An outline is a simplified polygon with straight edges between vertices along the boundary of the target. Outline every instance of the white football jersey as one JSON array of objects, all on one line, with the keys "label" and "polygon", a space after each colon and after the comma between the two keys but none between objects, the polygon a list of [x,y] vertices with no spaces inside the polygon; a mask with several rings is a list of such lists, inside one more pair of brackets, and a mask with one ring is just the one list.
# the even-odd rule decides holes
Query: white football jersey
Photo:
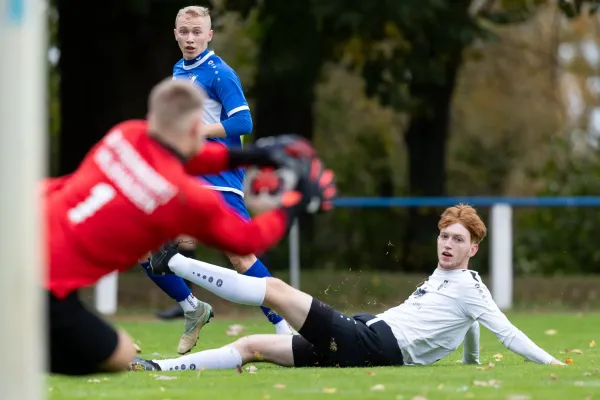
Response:
[{"label": "white football jersey", "polygon": [[[402,304],[376,316],[390,326],[403,354],[405,365],[425,365],[435,363],[459,347],[470,327],[477,321],[494,333],[507,348],[534,362],[546,364],[551,362],[554,358],[536,345],[511,323],[500,310],[477,272],[470,270],[443,270],[439,268]],[[471,352],[478,352],[478,349],[470,349]]]}]

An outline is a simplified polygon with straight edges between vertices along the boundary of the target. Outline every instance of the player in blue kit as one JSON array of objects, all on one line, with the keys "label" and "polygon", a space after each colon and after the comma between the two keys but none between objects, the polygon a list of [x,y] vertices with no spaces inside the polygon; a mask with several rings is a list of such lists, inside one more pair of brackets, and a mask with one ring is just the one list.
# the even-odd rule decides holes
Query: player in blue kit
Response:
[{"label": "player in blue kit", "polygon": [[[184,57],[174,65],[173,72],[173,79],[184,79],[193,81],[206,92],[207,97],[204,107],[205,132],[208,140],[220,143],[224,146],[235,148],[242,147],[242,136],[252,132],[252,120],[248,105],[239,79],[234,70],[212,51],[208,49],[208,43],[212,40],[211,17],[207,8],[196,6],[190,6],[179,10],[176,18],[175,37]],[[175,275],[154,275],[149,271],[147,262],[142,265],[152,280],[168,295],[178,302],[184,312],[185,324],[184,331],[178,346],[178,353],[184,354],[190,351],[196,343],[200,329],[209,321],[213,314],[210,305],[195,298],[190,289],[183,279]],[[209,188],[219,191],[232,209],[243,217],[250,218],[243,199],[243,189],[244,171],[242,168],[215,175],[202,176],[198,184],[208,184]],[[254,255],[239,255],[227,254],[237,272],[249,276],[261,278],[271,276],[265,265]],[[267,318],[275,327],[276,334],[294,334],[289,324],[280,316],[267,307],[260,307]],[[188,247],[185,256],[194,255],[194,247]]]}]

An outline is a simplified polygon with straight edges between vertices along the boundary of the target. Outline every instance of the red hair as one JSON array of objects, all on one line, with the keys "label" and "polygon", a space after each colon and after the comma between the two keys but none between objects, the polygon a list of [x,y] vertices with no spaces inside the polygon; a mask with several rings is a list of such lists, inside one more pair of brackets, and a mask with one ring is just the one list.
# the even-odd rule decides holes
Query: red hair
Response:
[{"label": "red hair", "polygon": [[460,204],[459,205],[447,208],[442,214],[438,226],[440,230],[456,223],[463,225],[469,232],[471,236],[471,242],[478,244],[484,239],[487,233],[487,228],[479,216],[474,208],[468,205]]}]

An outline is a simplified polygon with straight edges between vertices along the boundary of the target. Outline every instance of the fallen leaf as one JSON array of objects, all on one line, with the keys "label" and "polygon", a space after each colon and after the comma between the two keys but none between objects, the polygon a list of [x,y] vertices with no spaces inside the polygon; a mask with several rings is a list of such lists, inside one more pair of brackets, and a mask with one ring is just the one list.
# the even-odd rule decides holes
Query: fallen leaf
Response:
[{"label": "fallen leaf", "polygon": [[506,400],[530,400],[531,398],[529,395],[519,394],[515,395],[512,395],[508,396]]},{"label": "fallen leaf", "polygon": [[584,382],[582,381],[577,381],[573,383],[575,384],[573,385],[578,386],[584,386]]},{"label": "fallen leaf", "polygon": [[375,373],[371,371],[367,371],[366,375],[367,374],[369,376],[374,376],[375,374]]},{"label": "fallen leaf", "polygon": [[496,359],[496,361],[497,361],[501,360],[503,357],[504,356],[500,353],[498,353],[496,354],[492,357]]},{"label": "fallen leaf", "polygon": [[98,379],[90,379],[86,382],[91,383],[99,383],[102,382]]},{"label": "fallen leaf", "polygon": [[586,376],[592,376],[592,373],[590,372],[584,372],[583,375]]},{"label": "fallen leaf", "polygon": [[496,380],[492,379],[494,380],[484,381],[474,380],[473,382],[473,386],[482,387],[494,387],[498,388],[500,385],[500,381]]},{"label": "fallen leaf", "polygon": [[585,400],[592,400],[592,399],[591,395],[587,395],[589,396],[586,396]]},{"label": "fallen leaf", "polygon": [[583,351],[579,349],[565,349],[564,352],[564,354],[572,353],[582,355],[583,353]]},{"label": "fallen leaf", "polygon": [[234,325],[229,326],[227,330],[226,331],[226,335],[231,336],[237,336],[241,334],[241,333],[245,331],[245,327],[242,325],[238,324],[234,324]]},{"label": "fallen leaf", "polygon": [[443,382],[442,384],[441,382],[437,387],[438,390],[442,390],[444,386]]},{"label": "fallen leaf", "polygon": [[275,384],[274,387],[274,388],[279,389],[285,389],[286,387],[286,385],[285,384],[277,383],[279,384]]},{"label": "fallen leaf", "polygon": [[167,390],[165,388],[161,386],[159,389],[161,392],[165,392]]},{"label": "fallen leaf", "polygon": [[371,391],[381,391],[385,390],[385,386],[382,384],[377,384],[370,388]]},{"label": "fallen leaf", "polygon": [[323,393],[332,394],[336,393],[337,391],[337,389],[335,388],[329,388],[325,387],[327,388],[323,388]]},{"label": "fallen leaf", "polygon": [[573,359],[569,357],[570,358],[566,358],[565,361],[566,364],[570,365],[574,363]]},{"label": "fallen leaf", "polygon": [[265,394],[261,397],[266,400],[270,399],[271,396],[269,394]]},{"label": "fallen leaf", "polygon": [[490,363],[486,366],[479,366],[475,368],[478,370],[485,371],[490,370],[496,365],[492,363]]},{"label": "fallen leaf", "polygon": [[175,380],[179,378],[176,376],[171,376],[159,375],[154,379],[159,380]]},{"label": "fallen leaf", "polygon": [[427,398],[423,396],[416,396],[411,399],[413,400],[427,400]]},{"label": "fallen leaf", "polygon": [[556,375],[552,373],[551,375],[550,373],[550,377],[553,381],[557,381],[558,379],[557,375]]},{"label": "fallen leaf", "polygon": [[558,333],[557,330],[553,329],[550,329],[543,332],[547,335],[556,335]]},{"label": "fallen leaf", "polygon": [[246,367],[246,371],[251,374],[253,374],[257,372],[258,370],[258,368],[253,365],[249,365],[251,366]]},{"label": "fallen leaf", "polygon": [[589,343],[589,347],[591,348],[596,346],[596,342],[593,340]]}]

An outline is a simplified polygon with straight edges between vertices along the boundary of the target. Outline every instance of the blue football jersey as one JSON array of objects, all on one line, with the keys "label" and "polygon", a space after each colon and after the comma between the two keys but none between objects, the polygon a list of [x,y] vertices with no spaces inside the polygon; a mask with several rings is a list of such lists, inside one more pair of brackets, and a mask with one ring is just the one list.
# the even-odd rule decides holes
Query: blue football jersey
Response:
[{"label": "blue football jersey", "polygon": [[[173,70],[173,79],[188,79],[203,88],[207,95],[204,111],[204,123],[209,124],[218,123],[241,111],[249,109],[239,78],[233,69],[212,51],[207,49],[193,60],[182,59],[175,64]],[[206,175],[201,177],[209,183],[211,188],[217,190],[235,192],[243,197],[243,189],[244,169],[240,168],[214,175]],[[206,140],[222,143],[226,147],[234,148],[243,146],[241,136],[232,136],[223,138],[210,138]]]}]

